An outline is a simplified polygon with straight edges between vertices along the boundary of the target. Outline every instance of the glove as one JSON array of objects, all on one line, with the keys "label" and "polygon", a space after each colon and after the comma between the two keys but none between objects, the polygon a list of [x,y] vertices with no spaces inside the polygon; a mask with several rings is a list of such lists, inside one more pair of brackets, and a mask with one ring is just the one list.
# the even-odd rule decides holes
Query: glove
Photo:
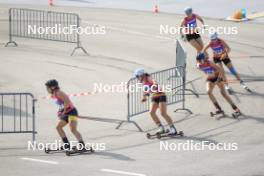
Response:
[{"label": "glove", "polygon": [[186,42],[186,38],[185,35],[181,35],[181,41],[182,39],[185,43]]},{"label": "glove", "polygon": [[64,116],[66,114],[62,113],[64,112],[60,110],[59,112],[58,110],[57,116],[60,118]]},{"label": "glove", "polygon": [[144,98],[141,99],[141,102],[144,102],[148,99],[144,97]]}]

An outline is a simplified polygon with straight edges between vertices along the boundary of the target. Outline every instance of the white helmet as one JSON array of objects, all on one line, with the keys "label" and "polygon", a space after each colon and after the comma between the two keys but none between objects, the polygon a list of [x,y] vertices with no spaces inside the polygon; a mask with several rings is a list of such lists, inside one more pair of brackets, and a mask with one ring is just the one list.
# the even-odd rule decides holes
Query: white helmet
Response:
[{"label": "white helmet", "polygon": [[134,71],[134,76],[137,77],[141,76],[145,74],[144,68],[139,68]]},{"label": "white helmet", "polygon": [[192,14],[192,8],[191,7],[188,7],[184,8],[184,11],[186,15],[188,15]]},{"label": "white helmet", "polygon": [[215,32],[211,34],[209,34],[209,38],[210,40],[214,40],[218,38],[218,34]]}]

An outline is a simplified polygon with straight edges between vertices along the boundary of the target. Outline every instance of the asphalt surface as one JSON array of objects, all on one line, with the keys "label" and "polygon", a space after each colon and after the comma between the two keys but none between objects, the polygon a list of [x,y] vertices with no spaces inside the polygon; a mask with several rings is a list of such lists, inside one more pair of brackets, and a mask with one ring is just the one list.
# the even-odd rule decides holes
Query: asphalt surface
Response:
[{"label": "asphalt surface", "polygon": [[[241,176],[264,175],[263,167],[264,157],[263,127],[264,123],[263,98],[264,94],[263,81],[264,76],[263,67],[264,62],[263,45],[264,37],[262,33],[264,26],[260,24],[238,23],[227,22],[221,20],[205,19],[206,24],[213,26],[234,26],[238,28],[238,35],[220,35],[232,48],[230,56],[234,64],[247,84],[254,92],[249,93],[242,89],[238,83],[231,83],[232,87],[236,92],[232,97],[244,114],[239,120],[228,117],[217,120],[209,116],[209,112],[215,110],[205,94],[205,78],[193,82],[197,92],[201,94],[200,99],[193,96],[187,96],[186,107],[192,110],[194,114],[190,115],[184,112],[176,113],[172,111],[180,105],[170,105],[167,110],[172,117],[177,128],[184,131],[186,137],[165,140],[171,144],[185,143],[189,141],[196,143],[207,141],[214,143],[237,143],[237,151],[211,151],[207,149],[200,151],[195,150],[187,151],[168,151],[160,150],[160,140],[147,140],[144,133],[137,132],[133,125],[126,125],[120,130],[113,129],[118,124],[87,120],[79,120],[79,128],[83,135],[85,141],[91,143],[104,143],[107,149],[103,151],[98,151],[93,154],[81,155],[67,157],[64,153],[46,154],[42,151],[27,151],[27,142],[31,139],[31,135],[23,134],[10,135],[0,134],[0,170],[2,175],[19,175],[23,176],[44,175],[90,175],[94,176],[105,175],[136,175],[140,176],[181,175],[211,175],[237,175]],[[14,5],[1,5],[0,12],[0,45],[1,74],[0,87],[0,92],[32,92],[38,100],[36,109],[37,127],[37,142],[51,142],[59,138],[55,128],[57,121],[56,108],[51,101],[41,98],[47,95],[44,84],[47,79],[54,78],[58,79],[64,91],[68,93],[76,93],[92,91],[94,82],[114,84],[129,80],[134,70],[139,67],[143,67],[150,72],[165,69],[175,65],[175,39],[180,37],[177,35],[159,35],[160,24],[173,26],[178,25],[183,16],[172,14],[154,14],[149,12],[71,7],[55,7],[56,11],[74,12],[78,13],[82,19],[82,26],[96,24],[106,26],[106,35],[82,35],[80,40],[90,55],[86,55],[79,51],[75,56],[69,56],[74,46],[66,43],[25,39],[16,39],[19,47],[3,47],[8,40],[8,8]],[[126,120],[126,93],[101,93],[93,95],[71,98],[81,115],[110,119]],[[204,76],[195,66],[195,52],[187,43],[183,43],[188,55],[187,62],[187,80],[192,80]],[[134,118],[135,120],[146,132],[155,128],[147,113]],[[216,95],[227,114],[231,114],[232,110],[219,95],[219,91],[215,90]],[[44,9],[48,8],[38,5],[29,8]],[[207,34],[202,35],[204,42],[208,41]],[[66,128],[70,139],[75,140]],[[227,75],[230,79],[234,79],[231,75]],[[28,7],[21,4],[20,7]]]}]

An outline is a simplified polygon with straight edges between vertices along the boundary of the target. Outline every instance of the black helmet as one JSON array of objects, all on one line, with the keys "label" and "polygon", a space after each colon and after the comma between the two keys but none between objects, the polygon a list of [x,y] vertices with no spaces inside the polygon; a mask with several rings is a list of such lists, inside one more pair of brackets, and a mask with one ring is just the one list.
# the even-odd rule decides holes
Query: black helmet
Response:
[{"label": "black helmet", "polygon": [[54,79],[50,80],[45,83],[46,86],[50,88],[51,87],[53,87],[58,88],[59,86],[58,81]]}]

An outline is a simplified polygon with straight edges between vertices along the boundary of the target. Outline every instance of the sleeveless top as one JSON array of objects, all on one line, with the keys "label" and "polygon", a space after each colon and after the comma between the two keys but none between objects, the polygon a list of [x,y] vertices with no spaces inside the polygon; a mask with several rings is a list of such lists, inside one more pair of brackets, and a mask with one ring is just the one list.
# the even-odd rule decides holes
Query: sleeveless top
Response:
[{"label": "sleeveless top", "polygon": [[211,66],[210,67],[210,62],[208,61],[203,62],[205,63],[200,64],[199,62],[198,67],[199,68],[206,74],[209,75],[215,73],[216,69]]},{"label": "sleeveless top", "polygon": [[219,39],[215,40],[217,41],[211,41],[209,44],[211,48],[213,51],[213,53],[215,56],[223,54],[225,52],[225,48],[221,40]]},{"label": "sleeveless top", "polygon": [[161,88],[158,84],[154,84],[153,80],[148,76],[147,77],[147,81],[144,81],[143,83],[144,89],[145,87],[144,94],[150,95],[148,94],[151,94],[153,96],[159,96],[164,95],[164,93],[161,89]]},{"label": "sleeveless top", "polygon": [[196,30],[195,30],[197,26],[197,18],[195,14],[194,15],[193,13],[191,18],[185,17],[184,20],[184,26],[186,27],[185,29],[185,33],[188,34],[192,34],[196,32]]},{"label": "sleeveless top", "polygon": [[[52,95],[52,99],[53,99],[56,105],[58,105],[60,111],[65,109],[64,105],[64,101],[57,96],[57,91],[53,93],[55,94]],[[75,108],[69,97],[67,96],[66,98],[68,99],[70,103],[69,107],[67,107],[66,112],[68,112]]]}]

